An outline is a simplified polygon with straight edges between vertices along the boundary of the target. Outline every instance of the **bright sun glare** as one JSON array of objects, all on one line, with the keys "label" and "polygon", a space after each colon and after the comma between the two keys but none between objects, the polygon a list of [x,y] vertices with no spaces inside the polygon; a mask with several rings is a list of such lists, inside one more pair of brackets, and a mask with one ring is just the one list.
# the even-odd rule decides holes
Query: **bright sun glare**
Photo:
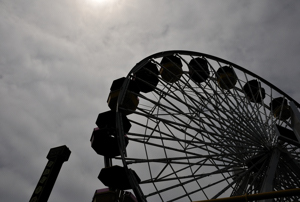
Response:
[{"label": "bright sun glare", "polygon": [[110,1],[108,0],[90,0],[91,2],[98,3],[104,3]]}]

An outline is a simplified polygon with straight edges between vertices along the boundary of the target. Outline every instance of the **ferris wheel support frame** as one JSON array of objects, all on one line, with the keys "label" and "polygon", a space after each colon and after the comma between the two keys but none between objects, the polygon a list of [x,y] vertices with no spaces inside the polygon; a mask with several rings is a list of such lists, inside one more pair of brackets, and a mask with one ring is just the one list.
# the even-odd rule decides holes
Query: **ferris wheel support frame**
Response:
[{"label": "ferris wheel support frame", "polygon": [[[276,172],[276,170],[278,163],[280,155],[281,152],[277,149],[274,149],[273,153],[272,151],[272,156],[270,160],[268,169],[266,173],[265,179],[264,179],[262,187],[260,191],[262,193],[269,192],[273,190],[273,182]],[[272,202],[272,199],[267,199],[265,200],[261,200],[258,202]]]}]

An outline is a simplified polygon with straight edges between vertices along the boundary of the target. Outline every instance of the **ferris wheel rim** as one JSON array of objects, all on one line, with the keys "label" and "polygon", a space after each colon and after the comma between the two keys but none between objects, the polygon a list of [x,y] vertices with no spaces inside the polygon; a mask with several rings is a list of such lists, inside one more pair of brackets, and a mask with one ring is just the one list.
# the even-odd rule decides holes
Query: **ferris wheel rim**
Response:
[{"label": "ferris wheel rim", "polygon": [[[161,57],[170,55],[175,54],[189,55],[206,57],[213,60],[217,60],[226,64],[229,64],[243,72],[245,72],[250,75],[258,79],[265,84],[281,94],[285,96],[284,97],[289,99],[289,100],[294,102],[298,107],[300,106],[297,102],[285,93],[269,82],[255,74],[246,69],[239,66],[235,64],[217,57],[202,53],[190,51],[176,50],[172,50],[174,51],[166,51],[157,53],[149,56],[145,58],[135,65],[129,73],[126,80],[121,88],[126,89],[129,84],[129,79],[132,74],[144,66],[147,62],[153,58],[161,58]],[[133,189],[135,193],[139,195],[143,195],[142,191],[138,185],[135,183],[133,178],[129,177],[129,180],[130,178],[132,184],[134,184]],[[124,167],[126,167],[127,172],[128,170],[127,163],[125,160],[126,152],[122,151],[121,152],[121,156],[123,163]],[[121,124],[120,114],[123,113],[119,111],[119,107],[117,107],[117,117],[119,117],[118,125],[117,128],[122,128],[120,124]],[[118,104],[122,102],[122,98],[124,98],[125,92],[124,90],[120,93]],[[123,145],[121,135],[120,133],[119,136],[118,140],[120,145]],[[139,199],[142,201],[147,199],[141,198]],[[130,172],[126,173],[130,176]]]},{"label": "ferris wheel rim", "polygon": [[137,63],[130,71],[127,76],[127,78],[131,74],[139,69],[147,62],[152,58],[158,58],[174,54],[192,55],[199,56],[203,56],[209,58],[213,60],[217,60],[223,63],[229,64],[241,71],[242,71],[258,79],[264,83],[265,84],[271,87],[275,90],[283,95],[291,101],[293,101],[298,108],[300,108],[300,104],[295,100],[283,91],[268,81],[256,74],[244,68],[243,67],[229,61],[212,55],[200,52],[184,50],[169,50],[167,51],[163,51],[155,53],[146,57]]}]

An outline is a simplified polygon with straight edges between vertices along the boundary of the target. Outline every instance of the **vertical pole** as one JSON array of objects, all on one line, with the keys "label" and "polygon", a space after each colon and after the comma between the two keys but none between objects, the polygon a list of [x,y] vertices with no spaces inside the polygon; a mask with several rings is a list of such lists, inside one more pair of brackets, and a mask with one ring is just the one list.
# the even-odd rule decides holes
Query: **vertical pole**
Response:
[{"label": "vertical pole", "polygon": [[48,161],[40,179],[38,182],[36,187],[29,201],[30,202],[47,202],[52,190],[59,173],[63,163],[68,160],[71,153],[71,152],[66,145],[62,146],[50,149],[50,150],[47,156]]},{"label": "vertical pole", "polygon": [[104,156],[104,164],[105,168],[111,167],[112,165],[112,159],[108,157]]}]

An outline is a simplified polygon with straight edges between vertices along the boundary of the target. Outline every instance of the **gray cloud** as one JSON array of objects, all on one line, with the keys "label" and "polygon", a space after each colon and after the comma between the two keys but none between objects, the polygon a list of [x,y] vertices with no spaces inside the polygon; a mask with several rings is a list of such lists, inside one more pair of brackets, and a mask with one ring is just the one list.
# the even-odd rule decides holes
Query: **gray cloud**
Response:
[{"label": "gray cloud", "polygon": [[212,54],[242,66],[259,75],[274,84],[294,98],[300,100],[298,89],[300,71],[298,67],[299,40],[300,30],[298,24],[300,4],[296,1],[225,1],[201,1],[197,2],[175,1],[109,1],[98,5],[89,1],[73,1],[69,0],[53,1],[30,1],[32,2],[1,0],[0,5],[0,96],[0,133],[1,137],[0,158],[0,201],[23,201],[29,199],[47,161],[46,156],[50,148],[65,144],[72,150],[71,158],[63,167],[49,201],[89,201],[95,190],[104,186],[96,179],[103,164],[102,158],[95,153],[90,146],[89,139],[98,113],[108,110],[106,101],[111,83],[114,79],[125,76],[135,64],[148,55],[161,51],[173,49],[183,49]]}]

